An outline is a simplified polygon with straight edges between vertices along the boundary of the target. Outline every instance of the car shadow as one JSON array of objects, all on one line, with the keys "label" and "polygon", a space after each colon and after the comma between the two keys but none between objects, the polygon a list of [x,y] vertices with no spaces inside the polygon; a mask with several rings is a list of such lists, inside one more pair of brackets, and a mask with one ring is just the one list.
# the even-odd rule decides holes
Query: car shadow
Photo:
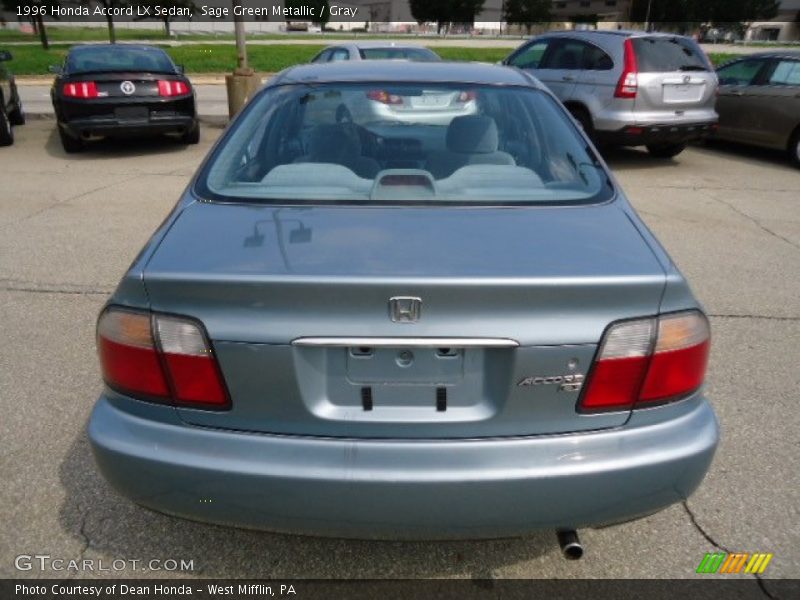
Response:
[{"label": "car shadow", "polygon": [[680,166],[680,161],[681,155],[671,159],[667,159],[654,157],[643,147],[631,147],[609,146],[607,147],[601,147],[600,151],[607,164],[614,170],[631,170],[650,169],[658,167],[668,168]]},{"label": "car shadow", "polygon": [[[84,556],[102,556],[106,565],[117,559],[136,559],[145,564],[154,559],[192,560],[194,569],[184,575],[225,578],[415,578],[456,576],[477,579],[491,579],[495,569],[529,560],[559,550],[553,532],[543,532],[521,538],[490,540],[430,542],[404,542],[337,539],[290,535],[231,528],[195,522],[161,514],[134,504],[111,489],[96,469],[85,429],[74,441],[59,468],[61,482],[66,492],[59,516],[61,527],[85,547]],[[148,576],[144,573],[119,573],[128,577]]]},{"label": "car shadow", "polygon": [[54,157],[79,161],[88,160],[93,161],[111,159],[118,159],[136,156],[162,154],[166,155],[184,152],[188,146],[174,137],[165,136],[150,136],[123,138],[103,138],[87,142],[82,151],[75,153],[66,153],[61,144],[55,123],[45,145],[47,153]]},{"label": "car shadow", "polygon": [[744,160],[754,165],[758,165],[784,167],[788,170],[796,170],[790,161],[785,151],[771,149],[715,139],[706,141],[693,147],[695,151],[708,155],[721,156],[740,161]]}]

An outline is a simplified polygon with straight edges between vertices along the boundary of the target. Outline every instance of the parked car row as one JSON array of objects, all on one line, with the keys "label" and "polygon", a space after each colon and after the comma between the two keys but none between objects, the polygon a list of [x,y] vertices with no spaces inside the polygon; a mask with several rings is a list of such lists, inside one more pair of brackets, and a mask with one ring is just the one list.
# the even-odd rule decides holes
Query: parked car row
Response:
[{"label": "parked car row", "polygon": [[547,34],[527,41],[503,62],[533,73],[554,92],[596,142],[627,145],[645,145],[655,156],[668,157],[678,154],[689,141],[707,138],[723,139],[786,151],[793,162],[800,167],[800,52],[775,51],[741,57],[714,70],[705,54],[692,39],[675,35],[617,31],[584,31]]},{"label": "parked car row", "polygon": [[[668,159],[680,153],[690,141],[717,138],[783,150],[800,166],[800,52],[769,52],[741,57],[715,70],[703,51],[693,39],[677,35],[624,31],[573,31],[548,33],[528,40],[501,62],[533,74],[555,94],[598,145],[646,146],[652,155]],[[80,151],[87,140],[95,136],[165,133],[178,136],[184,143],[197,143],[199,131],[195,97],[191,82],[163,49],[141,45],[90,45],[73,47],[62,65],[52,68],[56,75],[51,94],[62,145],[68,153]],[[311,63],[396,59],[420,62],[441,60],[435,52],[422,46],[378,41],[330,45],[313,58]],[[6,66],[12,55],[4,51],[0,55],[0,146],[13,143],[13,125],[23,124],[25,117],[13,77]],[[470,114],[476,104],[467,92],[459,97],[425,94],[408,102],[426,105],[426,113],[409,112],[407,116],[433,122],[451,117],[449,113]],[[341,104],[336,121],[346,122],[367,112],[374,115],[402,116],[407,109],[390,98],[353,96]]]}]

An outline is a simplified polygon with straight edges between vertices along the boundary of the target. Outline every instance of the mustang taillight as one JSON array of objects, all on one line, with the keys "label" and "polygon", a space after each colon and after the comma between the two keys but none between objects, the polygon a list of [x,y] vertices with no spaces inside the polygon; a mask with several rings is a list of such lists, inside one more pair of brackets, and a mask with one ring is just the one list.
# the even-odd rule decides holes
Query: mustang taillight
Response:
[{"label": "mustang taillight", "polygon": [[660,317],[622,322],[612,325],[606,332],[588,378],[579,406],[582,412],[625,410],[681,399],[699,388],[704,380],[710,345],[710,334],[707,318],[698,310],[664,315]]},{"label": "mustang taillight", "polygon": [[84,99],[88,99],[97,98],[99,95],[96,83],[92,81],[84,81],[82,82],[67,83],[63,85],[62,92],[65,97]]},{"label": "mustang taillight", "polygon": [[176,80],[158,80],[158,87],[159,95],[163,97],[169,97],[189,94],[189,87],[185,82]]},{"label": "mustang taillight", "polygon": [[100,360],[104,379],[109,386],[131,396],[208,408],[228,408],[229,397],[217,362],[202,326],[194,320],[179,317],[141,312],[111,307],[103,312],[99,318],[97,331]]}]

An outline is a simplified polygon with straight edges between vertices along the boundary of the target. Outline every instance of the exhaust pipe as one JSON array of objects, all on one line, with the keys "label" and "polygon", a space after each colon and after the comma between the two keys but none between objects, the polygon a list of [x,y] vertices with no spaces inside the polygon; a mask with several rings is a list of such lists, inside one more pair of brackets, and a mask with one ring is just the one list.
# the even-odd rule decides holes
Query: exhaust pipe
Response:
[{"label": "exhaust pipe", "polygon": [[579,560],[583,555],[584,550],[582,545],[575,530],[558,530],[556,533],[561,550],[564,557],[569,560]]}]

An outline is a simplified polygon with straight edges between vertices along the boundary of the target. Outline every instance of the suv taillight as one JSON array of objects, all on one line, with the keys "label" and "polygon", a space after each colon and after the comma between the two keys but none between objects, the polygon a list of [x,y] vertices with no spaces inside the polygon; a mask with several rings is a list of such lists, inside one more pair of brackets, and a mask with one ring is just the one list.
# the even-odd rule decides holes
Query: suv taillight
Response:
[{"label": "suv taillight", "polygon": [[176,80],[158,80],[158,87],[159,95],[163,97],[171,97],[185,95],[190,92],[190,88],[185,82]]},{"label": "suv taillight", "polygon": [[83,82],[67,83],[63,85],[62,92],[65,97],[84,99],[88,99],[97,98],[99,95],[96,83],[92,81],[85,81]]},{"label": "suv taillight", "polygon": [[623,70],[615,90],[615,97],[627,99],[632,99],[636,97],[638,89],[638,67],[632,39],[629,38],[624,40]]},{"label": "suv taillight", "polygon": [[677,400],[685,397],[698,389],[704,381],[710,345],[710,333],[707,318],[698,310],[664,315],[660,317],[620,322],[612,325],[606,332],[588,378],[579,406],[581,412],[624,410]]},{"label": "suv taillight", "polygon": [[111,307],[103,312],[98,320],[97,341],[103,377],[109,386],[121,392],[136,397],[212,409],[228,408],[229,397],[215,356],[202,327],[198,322],[187,318],[149,313]]}]

